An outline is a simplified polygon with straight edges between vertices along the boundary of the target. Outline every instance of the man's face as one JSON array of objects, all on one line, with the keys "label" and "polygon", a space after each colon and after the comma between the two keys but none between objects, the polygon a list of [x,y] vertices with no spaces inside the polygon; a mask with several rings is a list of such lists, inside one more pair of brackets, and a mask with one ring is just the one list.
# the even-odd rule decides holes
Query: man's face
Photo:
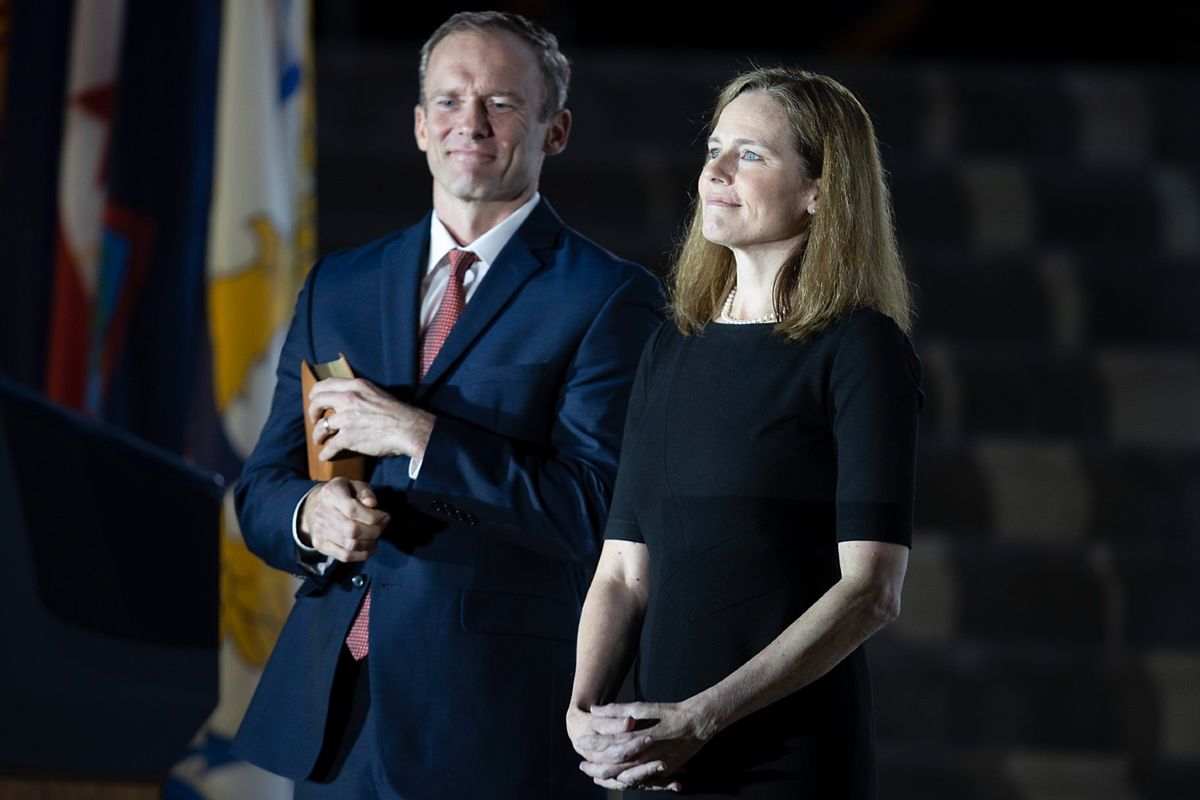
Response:
[{"label": "man's face", "polygon": [[425,105],[415,108],[415,134],[418,146],[426,154],[436,191],[465,202],[499,202],[528,198],[536,189],[543,159],[564,149],[571,120],[567,111],[558,112],[545,121],[539,121],[545,90],[535,54],[521,39],[505,30],[461,31],[443,38],[434,48],[427,63],[424,91]]}]

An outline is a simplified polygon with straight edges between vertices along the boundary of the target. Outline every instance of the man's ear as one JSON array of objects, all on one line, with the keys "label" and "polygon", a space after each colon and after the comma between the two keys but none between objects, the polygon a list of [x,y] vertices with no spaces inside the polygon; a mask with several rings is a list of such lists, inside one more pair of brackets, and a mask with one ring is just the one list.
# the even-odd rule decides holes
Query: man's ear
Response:
[{"label": "man's ear", "polygon": [[544,153],[549,156],[557,155],[565,149],[569,136],[572,120],[571,112],[565,108],[552,115],[547,129],[543,147]]},{"label": "man's ear", "polygon": [[424,109],[420,104],[414,107],[414,134],[418,148],[423,152],[427,152],[428,146],[426,131],[426,121]]}]

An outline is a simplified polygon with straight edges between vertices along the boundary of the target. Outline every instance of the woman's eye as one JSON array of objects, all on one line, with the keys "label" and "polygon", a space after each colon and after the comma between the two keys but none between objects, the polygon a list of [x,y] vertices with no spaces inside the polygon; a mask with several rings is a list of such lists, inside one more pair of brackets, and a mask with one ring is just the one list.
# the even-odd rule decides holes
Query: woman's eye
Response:
[{"label": "woman's eye", "polygon": [[755,161],[762,160],[760,156],[756,153],[752,151],[744,151],[742,154],[742,159],[750,161]]},{"label": "woman's eye", "polygon": [[707,160],[713,160],[719,156],[719,149],[714,147],[708,149],[706,154]]}]

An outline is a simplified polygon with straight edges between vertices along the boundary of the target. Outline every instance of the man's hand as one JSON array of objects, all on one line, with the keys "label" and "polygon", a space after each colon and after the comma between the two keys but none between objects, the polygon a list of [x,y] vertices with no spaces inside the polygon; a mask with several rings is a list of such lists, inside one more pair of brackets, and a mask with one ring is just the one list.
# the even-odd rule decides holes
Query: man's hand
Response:
[{"label": "man's hand", "polygon": [[302,542],[341,562],[364,561],[375,552],[378,539],[391,519],[387,513],[376,508],[377,500],[371,486],[364,482],[337,477],[313,489],[303,502],[298,525],[298,532]]},{"label": "man's hand", "polygon": [[434,415],[400,401],[370,382],[359,378],[349,379],[329,378],[316,383],[310,392],[306,413],[313,422],[313,442],[324,446],[318,457],[327,461],[341,451],[351,451],[370,456],[387,456],[406,455],[418,460],[422,458],[436,419]]}]

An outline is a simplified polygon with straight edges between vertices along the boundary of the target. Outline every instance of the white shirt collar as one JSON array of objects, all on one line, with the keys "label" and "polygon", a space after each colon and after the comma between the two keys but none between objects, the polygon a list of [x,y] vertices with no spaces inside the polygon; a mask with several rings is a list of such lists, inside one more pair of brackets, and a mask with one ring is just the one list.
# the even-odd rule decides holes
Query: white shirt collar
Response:
[{"label": "white shirt collar", "polygon": [[540,200],[540,192],[536,192],[529,200],[502,221],[469,244],[459,246],[435,212],[431,216],[431,223],[429,257],[426,274],[433,272],[440,264],[446,263],[448,252],[456,247],[472,251],[484,265],[489,266],[494,262],[514,234],[530,215]]}]

